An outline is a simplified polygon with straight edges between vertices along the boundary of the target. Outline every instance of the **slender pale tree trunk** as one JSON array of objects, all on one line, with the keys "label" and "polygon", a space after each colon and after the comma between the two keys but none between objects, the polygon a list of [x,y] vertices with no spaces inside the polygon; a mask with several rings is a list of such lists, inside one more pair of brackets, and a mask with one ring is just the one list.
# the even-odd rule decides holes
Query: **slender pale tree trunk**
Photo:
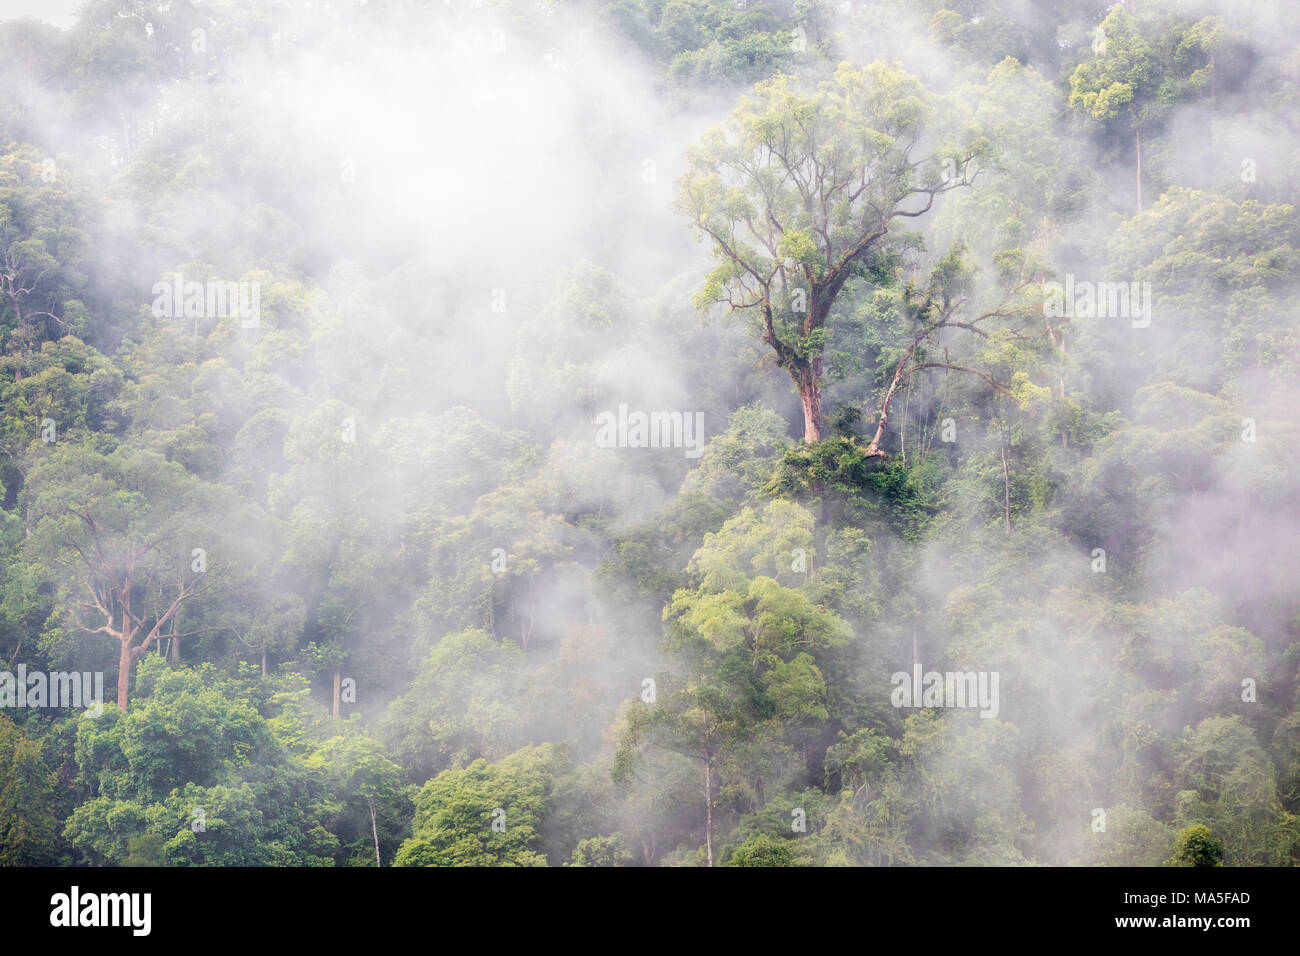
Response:
[{"label": "slender pale tree trunk", "polygon": [[[1064,374],[1064,367],[1067,356],[1067,349],[1064,324],[1059,328],[1054,328],[1051,324],[1050,318],[1045,315],[1045,325],[1051,339],[1058,347],[1062,363],[1062,369],[1058,379],[1059,395],[1064,400],[1066,393]],[[1063,449],[1068,447],[1068,433],[1063,429],[1061,437]],[[1045,276],[1040,273],[1039,280],[1040,287],[1045,283]]]},{"label": "slender pale tree trunk", "polygon": [[1011,529],[1009,489],[1009,474],[1006,443],[1005,426],[1000,429],[1001,449],[1001,457],[1004,473],[1004,491],[1005,521],[1006,533],[1010,535]]},{"label": "slender pale tree trunk", "polygon": [[1143,209],[1142,194],[1142,159],[1140,129],[1135,126],[1136,160],[1137,211],[1140,213]]},{"label": "slender pale tree trunk", "polygon": [[[1060,349],[1063,365],[1061,374],[1059,378],[1059,390],[1060,396],[1063,400],[1066,396],[1064,373],[1064,364],[1067,354],[1067,348],[1065,339],[1064,330],[1062,330],[1060,341]],[[1062,436],[1062,445],[1063,449],[1068,447],[1068,432],[1063,429]]]},{"label": "slender pale tree trunk", "polygon": [[707,864],[710,868],[714,865],[713,854],[712,790],[711,775],[711,758],[705,760],[706,825],[706,840]]},{"label": "slender pale tree trunk", "polygon": [[372,822],[372,831],[376,855],[376,863],[377,867],[382,867],[377,830],[376,816],[373,802],[368,795],[366,798],[370,813]]}]

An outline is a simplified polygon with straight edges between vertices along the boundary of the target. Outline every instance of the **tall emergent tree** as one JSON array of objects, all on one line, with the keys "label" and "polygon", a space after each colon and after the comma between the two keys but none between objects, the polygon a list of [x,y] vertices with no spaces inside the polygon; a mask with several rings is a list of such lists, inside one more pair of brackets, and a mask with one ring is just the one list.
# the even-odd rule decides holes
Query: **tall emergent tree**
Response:
[{"label": "tall emergent tree", "polygon": [[792,76],[779,75],[758,84],[736,109],[727,127],[710,130],[688,153],[687,170],[679,182],[677,205],[713,244],[718,263],[695,302],[702,309],[720,302],[751,317],[755,329],[793,380],[803,405],[805,441],[821,440],[823,355],[829,339],[828,320],[836,298],[852,278],[870,278],[881,265],[880,248],[896,218],[918,218],[930,210],[937,195],[970,182],[971,162],[983,152],[983,142],[970,135],[963,144],[931,142],[925,131],[937,108],[920,81],[894,66],[877,63],[858,69],[844,63],[814,94],[800,93]]},{"label": "tall emergent tree", "polygon": [[1070,78],[1069,107],[1106,125],[1126,117],[1133,136],[1135,164],[1136,210],[1143,211],[1142,189],[1143,169],[1142,142],[1144,132],[1156,130],[1174,104],[1207,94],[1213,97],[1216,49],[1232,53],[1232,37],[1216,16],[1194,21],[1182,17],[1172,21],[1162,16],[1135,17],[1117,3],[1094,33],[1094,59],[1080,63]]},{"label": "tall emergent tree", "polygon": [[48,455],[32,470],[22,496],[30,532],[23,548],[37,579],[51,584],[57,595],[56,618],[64,618],[85,635],[105,634],[120,644],[116,706],[126,711],[133,665],[157,640],[187,636],[174,626],[180,611],[208,588],[207,549],[216,545],[216,525],[229,518],[219,490],[199,482],[177,465],[152,452],[122,446],[107,456],[86,448],[67,446]]}]

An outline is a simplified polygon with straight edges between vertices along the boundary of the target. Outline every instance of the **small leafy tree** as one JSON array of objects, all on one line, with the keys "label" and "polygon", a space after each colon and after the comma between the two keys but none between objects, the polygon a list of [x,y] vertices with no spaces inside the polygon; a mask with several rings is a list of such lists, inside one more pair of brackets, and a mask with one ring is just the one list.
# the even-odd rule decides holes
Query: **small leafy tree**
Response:
[{"label": "small leafy tree", "polygon": [[1208,827],[1201,824],[1184,828],[1179,832],[1174,855],[1169,862],[1172,866],[1195,867],[1216,867],[1222,865],[1223,849]]}]

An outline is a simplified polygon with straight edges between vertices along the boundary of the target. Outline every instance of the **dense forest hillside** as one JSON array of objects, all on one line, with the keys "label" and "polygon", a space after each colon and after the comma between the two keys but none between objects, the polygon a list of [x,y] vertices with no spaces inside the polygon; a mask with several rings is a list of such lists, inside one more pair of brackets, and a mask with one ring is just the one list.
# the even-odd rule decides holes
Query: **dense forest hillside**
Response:
[{"label": "dense forest hillside", "polygon": [[544,866],[1293,865],[1300,861],[1300,109],[1300,8],[1286,0],[533,0],[88,0],[67,23],[4,18],[0,26],[0,713],[0,865]]}]

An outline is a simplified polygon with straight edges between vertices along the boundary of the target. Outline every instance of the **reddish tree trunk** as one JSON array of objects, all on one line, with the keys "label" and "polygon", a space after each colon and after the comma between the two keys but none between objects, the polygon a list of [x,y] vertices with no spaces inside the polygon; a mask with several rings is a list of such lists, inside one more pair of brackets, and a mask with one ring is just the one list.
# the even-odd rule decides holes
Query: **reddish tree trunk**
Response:
[{"label": "reddish tree trunk", "polygon": [[132,657],[129,639],[122,639],[120,643],[119,671],[117,693],[117,706],[122,713],[127,710],[129,695],[129,688]]},{"label": "reddish tree trunk", "polygon": [[822,439],[822,418],[820,368],[820,360],[808,365],[802,365],[793,370],[795,381],[800,397],[804,415],[804,439],[806,443],[816,443]]}]

